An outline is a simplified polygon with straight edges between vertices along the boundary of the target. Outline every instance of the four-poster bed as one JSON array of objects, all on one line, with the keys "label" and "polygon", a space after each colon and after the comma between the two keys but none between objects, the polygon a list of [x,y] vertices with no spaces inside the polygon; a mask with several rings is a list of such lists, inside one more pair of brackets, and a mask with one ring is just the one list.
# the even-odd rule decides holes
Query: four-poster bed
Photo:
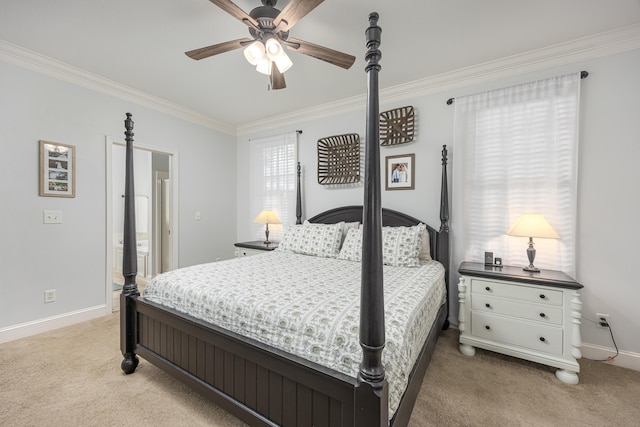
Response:
[{"label": "four-poster bed", "polygon": [[[123,270],[125,281],[121,297],[121,348],[124,358],[121,367],[126,374],[134,372],[138,364],[138,355],[176,377],[240,419],[254,426],[403,426],[407,424],[440,330],[447,327],[449,253],[446,148],[443,149],[440,207],[441,224],[438,231],[405,214],[381,207],[380,177],[378,84],[380,29],[377,25],[378,14],[369,15],[370,25],[366,32],[367,50],[368,95],[365,158],[365,205],[336,208],[316,215],[298,230],[341,230],[336,242],[355,242],[358,263],[342,250],[316,257],[284,248],[267,254],[182,269],[161,276],[140,297],[135,280],[136,268],[133,172],[132,154],[133,124],[130,113],[125,121],[127,149],[125,195],[125,217]],[[306,257],[301,263],[325,266],[329,282],[347,289],[351,303],[334,308],[341,316],[324,313],[321,323],[330,317],[355,320],[356,324],[336,323],[324,328],[318,324],[298,324],[283,318],[270,318],[271,313],[282,309],[272,304],[256,315],[258,329],[253,336],[245,318],[230,321],[225,310],[230,303],[216,298],[232,287],[231,280],[221,282],[224,288],[194,297],[194,291],[169,297],[167,288],[180,288],[180,276],[194,270],[205,276],[212,269],[231,277],[230,269],[236,263],[243,270],[250,270],[251,257],[262,262],[276,262],[280,256],[287,263]],[[289,331],[300,329],[306,334],[303,344],[313,341],[312,332],[317,328],[323,336],[338,328],[348,329],[353,335],[336,336],[331,343],[354,341],[361,358],[350,371],[351,361],[342,353],[334,366],[322,354],[338,352],[332,344],[311,346],[310,357],[299,355],[290,343],[299,339]],[[392,230],[402,230],[428,249],[431,260],[408,266],[388,260],[386,245]],[[432,305],[409,310],[406,292],[424,292],[394,282],[403,275],[419,276],[419,288],[427,288],[423,299]],[[301,271],[294,269],[295,281],[279,287],[286,289],[290,285],[293,295],[306,286],[322,295],[326,282],[315,284]],[[414,351],[400,346],[400,353],[412,353],[404,365],[394,359],[397,335],[415,335]],[[261,299],[276,305],[270,289],[261,290],[252,285],[253,294],[236,296],[241,303]],[[299,317],[310,317],[309,313],[323,313],[324,308],[307,306],[307,300],[298,300]],[[216,303],[188,314],[181,304],[195,307],[195,299],[216,299]],[[340,278],[351,274],[357,268],[356,299],[353,303],[353,286]],[[395,326],[405,307],[414,324]],[[300,173],[298,168],[297,224],[301,224],[300,193]],[[253,311],[255,306],[234,305],[229,311]],[[383,288],[383,277],[394,277],[394,281]],[[385,315],[391,320],[386,329],[391,339],[385,337]],[[425,276],[433,277],[433,285],[421,282]],[[222,319],[216,324],[203,320],[211,317]],[[329,271],[340,271],[338,278],[330,278]],[[400,295],[400,300],[388,298],[391,292]],[[387,381],[384,363],[392,378]],[[289,245],[292,249],[297,243],[290,239]],[[345,225],[362,222],[349,229]],[[272,322],[275,330],[268,329]]]}]

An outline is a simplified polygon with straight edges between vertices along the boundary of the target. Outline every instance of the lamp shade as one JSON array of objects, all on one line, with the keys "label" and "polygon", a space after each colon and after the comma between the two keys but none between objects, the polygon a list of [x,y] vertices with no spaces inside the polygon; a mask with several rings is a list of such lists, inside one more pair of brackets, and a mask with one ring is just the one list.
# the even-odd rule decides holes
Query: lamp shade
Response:
[{"label": "lamp shade", "polygon": [[511,236],[543,238],[553,238],[558,240],[559,236],[544,217],[540,214],[522,214],[506,234]]},{"label": "lamp shade", "polygon": [[285,72],[292,67],[293,63],[286,53],[282,51],[278,58],[274,61],[280,73],[284,73]]},{"label": "lamp shade", "polygon": [[246,47],[244,51],[244,55],[248,62],[252,65],[257,65],[266,55],[265,51],[265,47],[263,43],[257,40]]},{"label": "lamp shade", "polygon": [[267,56],[265,56],[259,60],[256,66],[256,70],[261,73],[266,75],[270,75],[271,74],[272,62]]},{"label": "lamp shade", "polygon": [[266,42],[264,46],[267,54],[271,60],[275,61],[283,52],[282,46],[280,44],[275,38],[269,38]]},{"label": "lamp shade", "polygon": [[277,216],[271,211],[265,210],[264,210],[260,212],[260,214],[254,219],[253,223],[260,224],[281,224],[281,222]]}]

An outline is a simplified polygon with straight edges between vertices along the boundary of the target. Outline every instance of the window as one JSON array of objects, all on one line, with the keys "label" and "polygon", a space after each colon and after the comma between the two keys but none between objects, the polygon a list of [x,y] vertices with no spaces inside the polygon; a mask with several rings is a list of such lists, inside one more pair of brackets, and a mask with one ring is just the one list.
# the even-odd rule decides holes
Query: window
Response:
[{"label": "window", "polygon": [[511,226],[522,213],[540,213],[547,219],[559,235],[560,239],[533,239],[537,251],[535,264],[543,268],[561,270],[571,274],[575,274],[575,236],[576,230],[578,122],[580,75],[577,73],[455,99],[454,142],[455,147],[452,228],[454,236],[454,261],[472,260],[482,262],[484,251],[491,251],[508,265],[529,265],[526,253],[528,239],[505,235]]},{"label": "window", "polygon": [[[250,141],[250,199],[251,219],[255,218],[262,210],[271,210],[277,215],[283,225],[295,223],[295,215],[297,171],[297,132],[257,139]],[[252,224],[252,234],[258,240],[263,240],[265,236],[265,226],[260,224]],[[282,225],[269,225],[270,240],[280,240],[282,233]]]}]

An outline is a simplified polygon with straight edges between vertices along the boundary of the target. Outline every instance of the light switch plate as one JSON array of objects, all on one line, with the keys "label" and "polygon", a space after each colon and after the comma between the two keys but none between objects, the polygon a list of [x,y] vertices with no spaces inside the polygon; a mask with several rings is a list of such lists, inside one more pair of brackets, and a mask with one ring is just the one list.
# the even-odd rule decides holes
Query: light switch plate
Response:
[{"label": "light switch plate", "polygon": [[62,222],[62,211],[45,210],[43,220],[45,224],[61,224]]}]

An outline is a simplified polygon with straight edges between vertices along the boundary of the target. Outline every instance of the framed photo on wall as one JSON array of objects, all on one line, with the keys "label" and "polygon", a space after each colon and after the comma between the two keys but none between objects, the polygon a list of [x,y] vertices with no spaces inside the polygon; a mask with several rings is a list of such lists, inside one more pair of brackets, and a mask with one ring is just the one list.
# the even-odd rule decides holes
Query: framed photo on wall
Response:
[{"label": "framed photo on wall", "polygon": [[414,183],[415,179],[415,154],[408,154],[404,155],[387,156],[385,159],[385,190],[413,190],[415,187]]},{"label": "framed photo on wall", "polygon": [[75,147],[70,145],[40,140],[40,186],[39,195],[53,197],[75,197]]}]

